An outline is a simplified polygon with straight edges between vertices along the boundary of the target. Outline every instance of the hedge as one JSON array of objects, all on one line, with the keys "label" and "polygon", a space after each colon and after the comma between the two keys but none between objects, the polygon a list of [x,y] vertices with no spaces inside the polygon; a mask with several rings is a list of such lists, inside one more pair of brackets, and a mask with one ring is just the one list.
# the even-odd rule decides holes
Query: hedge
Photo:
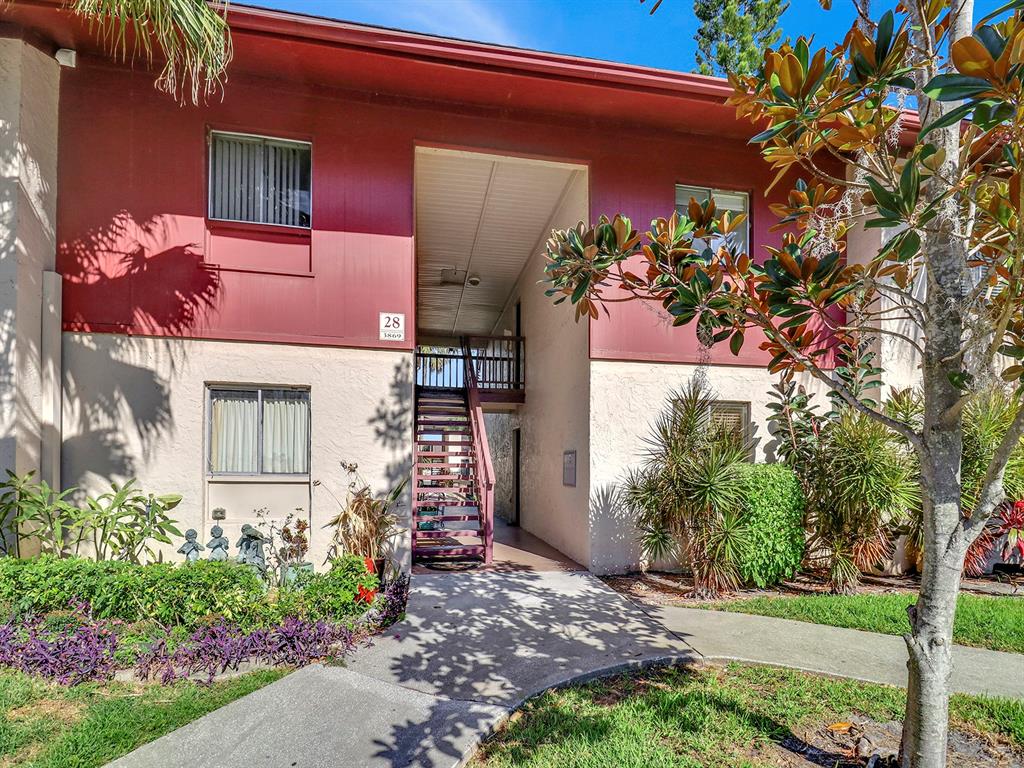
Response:
[{"label": "hedge", "polygon": [[749,530],[750,544],[740,564],[740,573],[744,581],[762,588],[773,585],[795,573],[801,564],[805,546],[805,534],[803,523],[805,500],[799,481],[791,469],[781,464],[750,464],[743,467],[746,486],[744,518]]},{"label": "hedge", "polygon": [[217,616],[242,626],[260,626],[274,623],[286,616],[339,620],[360,615],[367,607],[364,596],[378,585],[376,576],[367,572],[362,559],[348,556],[337,561],[331,571],[303,579],[301,588],[282,590],[280,595],[268,592],[261,578],[250,567],[229,561],[202,561],[186,564],[159,563],[140,565],[117,561],[94,561],[76,558],[60,559],[49,555],[26,559],[0,557],[0,610],[12,615],[41,614],[67,610],[74,602],[86,601],[97,619],[119,619],[127,622],[156,621],[166,626],[194,627]]}]

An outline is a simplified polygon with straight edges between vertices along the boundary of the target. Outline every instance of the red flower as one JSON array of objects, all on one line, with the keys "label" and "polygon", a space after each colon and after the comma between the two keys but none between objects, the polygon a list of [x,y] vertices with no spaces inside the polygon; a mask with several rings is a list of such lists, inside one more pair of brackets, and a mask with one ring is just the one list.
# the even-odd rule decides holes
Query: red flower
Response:
[{"label": "red flower", "polygon": [[362,601],[368,604],[372,603],[376,595],[377,591],[376,589],[367,589],[362,585],[358,585],[358,595],[357,600]]},{"label": "red flower", "polygon": [[364,558],[364,563],[367,570],[371,574],[376,572],[375,564],[373,559],[369,557]]}]

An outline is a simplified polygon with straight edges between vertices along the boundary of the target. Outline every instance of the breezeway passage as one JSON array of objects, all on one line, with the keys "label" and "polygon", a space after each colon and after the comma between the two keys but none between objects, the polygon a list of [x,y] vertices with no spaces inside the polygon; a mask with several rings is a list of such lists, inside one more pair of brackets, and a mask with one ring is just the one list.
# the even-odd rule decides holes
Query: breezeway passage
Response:
[{"label": "breezeway passage", "polygon": [[[294,766],[420,766],[438,768],[456,766],[525,699],[550,687],[632,666],[656,663],[703,663],[720,657],[788,666],[878,682],[899,683],[904,673],[899,638],[760,617],[665,607],[651,616],[586,572],[522,570],[415,575],[407,619],[370,648],[358,652],[347,668],[316,665],[299,671],[142,748],[110,765],[116,768],[233,768]],[[958,647],[955,690],[1024,697],[1024,656]]]}]

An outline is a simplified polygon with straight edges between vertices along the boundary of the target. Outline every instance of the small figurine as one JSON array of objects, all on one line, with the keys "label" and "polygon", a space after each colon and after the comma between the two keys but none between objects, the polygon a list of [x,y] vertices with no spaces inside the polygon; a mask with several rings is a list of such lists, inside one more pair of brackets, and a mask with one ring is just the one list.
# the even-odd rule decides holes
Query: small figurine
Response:
[{"label": "small figurine", "polygon": [[266,566],[266,559],[264,548],[266,540],[261,533],[249,524],[244,524],[241,529],[241,536],[235,546],[240,550],[237,558],[238,562],[251,565],[261,574],[265,572]]},{"label": "small figurine", "polygon": [[181,554],[185,555],[185,559],[188,564],[199,560],[199,552],[205,548],[197,542],[197,531],[194,529],[188,529],[185,533],[185,542],[177,551]]},{"label": "small figurine", "polygon": [[209,560],[214,561],[224,561],[228,559],[229,540],[224,534],[222,528],[218,525],[214,525],[211,529],[211,539],[206,546],[210,551]]}]

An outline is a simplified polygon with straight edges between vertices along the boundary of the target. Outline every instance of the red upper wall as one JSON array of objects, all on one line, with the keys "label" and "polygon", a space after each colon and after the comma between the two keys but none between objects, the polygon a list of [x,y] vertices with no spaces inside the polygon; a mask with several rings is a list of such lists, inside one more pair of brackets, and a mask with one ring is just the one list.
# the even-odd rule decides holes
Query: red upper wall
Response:
[{"label": "red upper wall", "polygon": [[[82,56],[77,70],[65,70],[62,78],[58,236],[60,270],[65,274],[64,313],[66,329],[338,345],[410,348],[412,336],[403,343],[378,342],[378,312],[404,312],[410,323],[414,320],[413,169],[416,144],[438,144],[581,161],[590,165],[591,214],[626,212],[639,229],[673,209],[676,182],[751,192],[754,251],[780,238],[766,231],[772,219],[762,192],[771,177],[757,153],[741,140],[518,112],[453,107],[439,102],[404,102],[233,75],[222,99],[201,108],[179,106],[153,89],[151,72],[136,72]],[[218,225],[206,221],[206,136],[211,127],[312,141],[312,230],[308,235],[268,228]],[[600,358],[694,361],[693,332],[673,329],[639,304],[612,304],[612,318],[591,324],[591,355]],[[720,361],[759,364],[765,360],[750,339],[739,361],[723,349],[714,351]]]}]

